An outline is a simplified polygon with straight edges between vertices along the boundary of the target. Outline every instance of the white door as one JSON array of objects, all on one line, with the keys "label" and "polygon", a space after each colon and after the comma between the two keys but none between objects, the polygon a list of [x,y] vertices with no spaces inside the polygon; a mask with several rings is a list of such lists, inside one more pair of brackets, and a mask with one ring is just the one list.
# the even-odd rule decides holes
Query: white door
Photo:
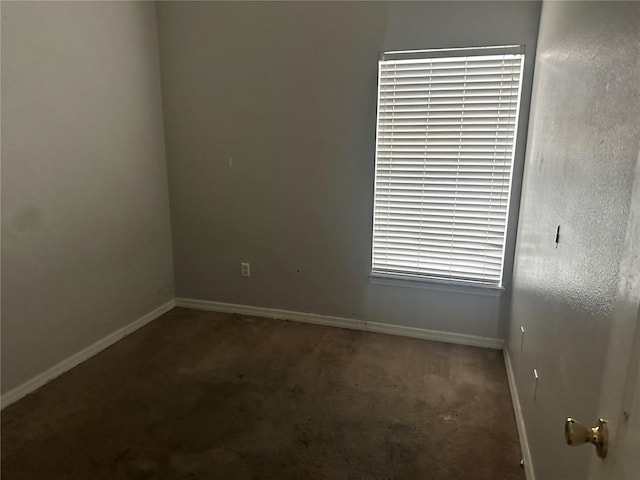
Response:
[{"label": "white door", "polygon": [[[536,54],[535,73],[512,291],[511,325],[508,346],[526,437],[525,450],[527,473],[537,480],[640,480],[638,437],[637,359],[633,359],[640,300],[640,180],[639,175],[640,111],[640,2],[566,2],[544,1]],[[573,417],[588,428],[595,426],[599,417],[609,420],[610,442],[607,458],[599,458],[593,445],[566,446],[563,429],[566,417]]]},{"label": "white door", "polygon": [[636,168],[624,248],[620,264],[617,298],[614,309],[612,330],[608,346],[605,374],[600,398],[599,415],[608,421],[609,441],[607,456],[603,459],[593,456],[590,464],[589,475],[590,480],[640,479],[640,286],[640,156]]}]

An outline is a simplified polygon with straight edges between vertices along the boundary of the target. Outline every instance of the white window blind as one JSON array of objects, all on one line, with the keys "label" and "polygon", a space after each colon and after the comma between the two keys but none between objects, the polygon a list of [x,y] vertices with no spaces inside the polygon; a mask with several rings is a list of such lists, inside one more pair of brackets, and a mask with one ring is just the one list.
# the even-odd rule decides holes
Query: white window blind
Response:
[{"label": "white window blind", "polygon": [[501,282],[507,219],[524,55],[519,47],[492,47],[486,48],[399,52],[384,53],[379,63],[379,72],[372,266],[372,274],[439,279],[460,282],[469,282],[499,286]]}]

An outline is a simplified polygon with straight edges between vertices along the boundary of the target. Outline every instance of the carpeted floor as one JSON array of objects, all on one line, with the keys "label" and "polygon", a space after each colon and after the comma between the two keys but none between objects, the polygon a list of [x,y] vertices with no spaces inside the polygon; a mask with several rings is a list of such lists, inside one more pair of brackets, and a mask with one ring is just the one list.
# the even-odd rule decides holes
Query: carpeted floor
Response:
[{"label": "carpeted floor", "polygon": [[50,479],[89,480],[105,479],[456,479],[524,479],[517,434],[501,352],[497,351],[318,326],[177,308],[27,397],[2,411],[2,480]]}]

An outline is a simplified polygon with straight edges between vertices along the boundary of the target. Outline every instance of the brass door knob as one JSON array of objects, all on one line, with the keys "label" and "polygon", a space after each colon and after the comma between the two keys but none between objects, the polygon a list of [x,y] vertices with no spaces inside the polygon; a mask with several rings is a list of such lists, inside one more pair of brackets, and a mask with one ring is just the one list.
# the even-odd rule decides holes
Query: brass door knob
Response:
[{"label": "brass door knob", "polygon": [[591,443],[595,445],[597,454],[600,458],[605,458],[607,454],[608,442],[608,432],[607,421],[599,418],[597,426],[590,429],[586,427],[572,418],[567,418],[565,425],[565,437],[567,444],[572,446],[581,445],[587,443]]}]

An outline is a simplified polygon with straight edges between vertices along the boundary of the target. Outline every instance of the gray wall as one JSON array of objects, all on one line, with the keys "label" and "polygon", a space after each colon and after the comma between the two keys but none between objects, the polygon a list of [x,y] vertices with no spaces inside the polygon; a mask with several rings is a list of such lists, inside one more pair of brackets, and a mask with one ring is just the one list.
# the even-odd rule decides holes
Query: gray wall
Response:
[{"label": "gray wall", "polygon": [[[616,304],[632,304],[623,294],[635,285],[620,273],[633,182],[640,182],[636,169],[640,146],[640,4],[609,2],[544,2],[541,19],[526,165],[514,276],[512,319],[508,344],[512,360],[537,479],[579,480],[588,477],[586,470],[595,455],[592,447],[570,449],[564,443],[562,432],[565,417],[572,416],[592,427],[600,415],[615,421],[620,412],[603,412],[598,404],[612,322],[617,321]],[[540,378],[535,400],[533,368],[538,370]],[[554,238],[556,226],[561,225],[560,241],[556,249]],[[526,329],[521,348],[520,325]],[[636,244],[631,246],[637,258]]]},{"label": "gray wall", "polygon": [[[158,3],[160,46],[177,292],[178,296],[326,314],[491,337],[503,337],[507,324],[500,320],[500,307],[509,299],[375,284],[369,282],[372,221],[377,59],[382,50],[508,44],[524,44],[529,55],[525,73],[520,139],[525,138],[540,4],[523,2],[329,3]],[[515,178],[520,178],[525,145],[519,142]],[[241,261],[251,262],[252,278],[240,278]]]},{"label": "gray wall", "polygon": [[2,2],[2,393],[7,391],[174,297],[169,214],[154,4],[147,3],[54,3]]}]

